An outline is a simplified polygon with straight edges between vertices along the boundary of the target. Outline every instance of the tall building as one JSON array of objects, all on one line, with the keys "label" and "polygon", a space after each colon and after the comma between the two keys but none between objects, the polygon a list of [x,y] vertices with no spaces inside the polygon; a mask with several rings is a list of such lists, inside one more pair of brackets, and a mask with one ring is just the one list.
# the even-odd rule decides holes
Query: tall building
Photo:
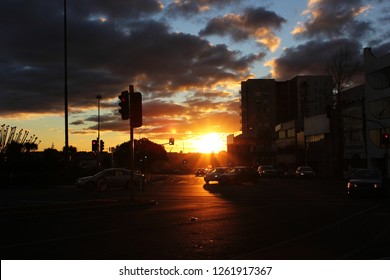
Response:
[{"label": "tall building", "polygon": [[270,163],[274,157],[275,149],[273,146],[274,135],[273,135],[276,118],[276,108],[277,82],[272,79],[250,79],[241,83],[241,104],[242,126],[242,134],[238,139],[241,150],[240,153],[247,155],[246,159],[242,163],[254,165],[258,163]]},{"label": "tall building", "polygon": [[248,157],[245,161],[254,164],[276,163],[276,142],[275,127],[278,123],[293,121],[303,121],[303,118],[325,113],[328,102],[332,95],[331,76],[297,76],[291,80],[278,82],[273,79],[250,79],[241,83],[241,104],[242,126],[242,135],[237,139],[246,150],[244,154],[250,154],[250,160]]},{"label": "tall building", "polygon": [[332,80],[331,76],[312,76],[307,75],[303,76],[297,76],[290,80],[283,82],[278,82],[278,90],[276,115],[277,123],[285,122],[293,120],[302,120],[306,117],[310,117],[326,113],[327,104],[329,104],[332,97]]}]

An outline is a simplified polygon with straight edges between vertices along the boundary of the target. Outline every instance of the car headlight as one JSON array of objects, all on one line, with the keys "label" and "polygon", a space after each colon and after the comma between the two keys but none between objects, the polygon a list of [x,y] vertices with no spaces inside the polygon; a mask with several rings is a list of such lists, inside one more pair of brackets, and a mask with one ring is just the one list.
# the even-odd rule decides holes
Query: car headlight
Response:
[{"label": "car headlight", "polygon": [[356,188],[359,186],[355,183],[350,183],[349,181],[347,187],[348,189],[352,188]]},{"label": "car headlight", "polygon": [[382,184],[378,183],[377,183],[373,185],[375,186],[374,187],[375,189],[383,187],[382,186]]}]

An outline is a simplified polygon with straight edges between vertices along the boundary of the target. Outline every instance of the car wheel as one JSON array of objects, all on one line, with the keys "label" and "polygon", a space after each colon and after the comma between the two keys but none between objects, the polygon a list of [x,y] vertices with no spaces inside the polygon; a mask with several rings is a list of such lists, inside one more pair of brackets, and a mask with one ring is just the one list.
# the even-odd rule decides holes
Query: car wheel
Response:
[{"label": "car wheel", "polygon": [[109,186],[108,185],[108,181],[105,179],[104,178],[100,179],[97,183],[97,189],[102,192],[103,192],[107,191]]}]

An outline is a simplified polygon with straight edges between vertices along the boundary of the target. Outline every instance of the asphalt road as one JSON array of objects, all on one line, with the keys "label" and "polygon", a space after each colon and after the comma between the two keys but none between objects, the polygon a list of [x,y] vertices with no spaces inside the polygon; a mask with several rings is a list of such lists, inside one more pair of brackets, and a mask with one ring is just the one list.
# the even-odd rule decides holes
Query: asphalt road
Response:
[{"label": "asphalt road", "polygon": [[36,190],[26,189],[0,189],[0,223],[1,227],[0,254],[2,259],[174,259],[311,259],[317,260],[336,259],[388,259],[390,255],[390,198],[364,197],[352,199],[346,199],[342,183],[334,181],[300,181],[293,179],[265,179],[256,184],[248,184],[224,186],[217,184],[205,185],[203,179],[189,175],[162,177],[147,184],[145,192],[137,196],[137,203],[129,202],[129,190],[111,190],[104,194],[79,190],[72,186]]}]

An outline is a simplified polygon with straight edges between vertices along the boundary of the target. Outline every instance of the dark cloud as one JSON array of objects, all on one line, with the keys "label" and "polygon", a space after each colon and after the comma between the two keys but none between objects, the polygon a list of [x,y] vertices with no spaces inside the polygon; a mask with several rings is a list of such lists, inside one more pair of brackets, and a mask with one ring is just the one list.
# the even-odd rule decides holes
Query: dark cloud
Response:
[{"label": "dark cloud", "polygon": [[[161,9],[160,1],[116,1],[115,5],[106,1],[75,1],[69,4],[68,33],[68,85],[70,108],[76,111],[80,109],[95,106],[97,93],[107,98],[114,98],[131,83],[136,84],[139,90],[143,91],[145,100],[161,97],[173,96],[179,90],[195,90],[211,87],[219,83],[242,80],[249,76],[251,64],[264,57],[263,53],[245,56],[239,52],[230,50],[226,45],[212,45],[208,41],[189,34],[171,32],[170,27],[163,23],[146,18],[146,14],[154,14]],[[2,98],[0,105],[0,113],[6,116],[16,113],[61,113],[63,109],[64,83],[64,44],[62,2],[46,1],[35,3],[28,1],[3,1],[0,5],[0,15],[2,22],[0,29],[0,37],[8,39],[1,42],[0,63],[0,90]]]},{"label": "dark cloud", "polygon": [[208,23],[205,28],[201,30],[199,34],[203,36],[213,35],[226,36],[230,36],[235,41],[242,41],[252,39],[272,50],[279,46],[280,40],[275,34],[274,31],[280,29],[282,25],[286,20],[272,11],[270,11],[262,7],[256,8],[247,8],[242,15],[234,14],[228,14],[224,16],[211,19]]},{"label": "dark cloud", "polygon": [[96,0],[92,1],[86,0],[80,0],[76,1],[68,1],[68,5],[69,13],[72,18],[80,17],[84,19],[87,18],[90,20],[99,20],[100,17],[105,17],[110,20],[111,18],[125,20],[142,17],[142,16],[154,14],[160,12],[163,8],[162,3],[158,0],[115,0],[114,2],[103,0]]},{"label": "dark cloud", "polygon": [[299,38],[320,38],[324,36],[330,38],[334,38],[346,36],[353,38],[362,38],[367,35],[369,31],[373,31],[373,29],[371,21],[361,20],[357,17],[370,8],[363,0],[319,0],[309,2],[308,8],[305,12],[308,16],[307,21],[296,27],[293,33]]},{"label": "dark cloud", "polygon": [[86,123],[82,120],[76,120],[70,123],[72,125],[83,125]]},{"label": "dark cloud", "polygon": [[344,48],[348,48],[352,54],[358,57],[362,56],[362,45],[357,41],[345,39],[338,39],[340,40],[324,41],[317,41],[313,40],[295,47],[286,48],[280,57],[267,64],[272,67],[273,77],[279,80],[285,80],[290,79],[298,75],[321,75],[328,74],[327,68],[334,55]]},{"label": "dark cloud", "polygon": [[185,17],[190,16],[197,15],[200,13],[208,11],[214,7],[221,8],[229,5],[233,3],[238,4],[241,0],[177,0],[170,3],[167,7],[167,13],[172,16],[181,16]]},{"label": "dark cloud", "polygon": [[374,55],[379,56],[383,56],[389,53],[390,53],[390,41],[386,42],[380,42],[380,44],[378,45],[374,44],[372,47],[372,51]]}]

